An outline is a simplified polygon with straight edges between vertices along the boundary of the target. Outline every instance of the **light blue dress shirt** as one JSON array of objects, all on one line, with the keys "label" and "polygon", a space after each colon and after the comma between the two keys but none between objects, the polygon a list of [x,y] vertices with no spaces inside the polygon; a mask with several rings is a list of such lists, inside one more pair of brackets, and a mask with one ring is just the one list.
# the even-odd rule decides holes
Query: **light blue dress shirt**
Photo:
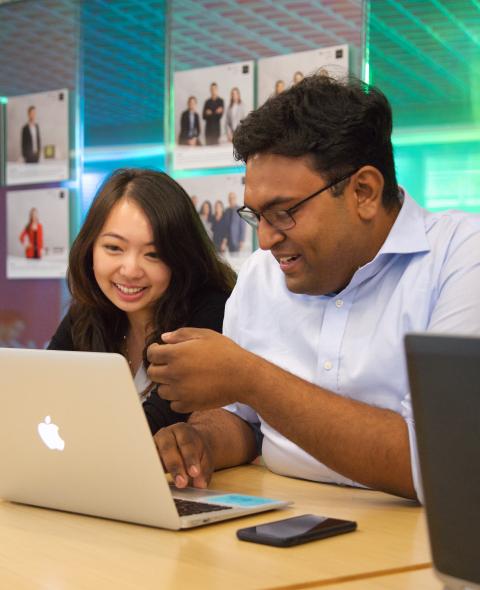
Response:
[{"label": "light blue dress shirt", "polygon": [[[480,335],[480,225],[477,220],[459,212],[429,213],[404,194],[402,207],[386,240],[374,259],[357,270],[347,288],[332,296],[313,296],[294,294],[287,290],[283,273],[270,251],[256,251],[243,266],[225,312],[224,333],[241,346],[304,379],[340,395],[400,413],[408,427],[414,485],[421,500],[422,494],[416,447],[416,441],[403,344],[404,335],[411,331]],[[274,472],[298,478],[351,485],[360,485],[329,469],[271,427],[251,407],[238,403],[226,408],[252,424],[260,426],[263,436],[262,454],[266,465]]]}]

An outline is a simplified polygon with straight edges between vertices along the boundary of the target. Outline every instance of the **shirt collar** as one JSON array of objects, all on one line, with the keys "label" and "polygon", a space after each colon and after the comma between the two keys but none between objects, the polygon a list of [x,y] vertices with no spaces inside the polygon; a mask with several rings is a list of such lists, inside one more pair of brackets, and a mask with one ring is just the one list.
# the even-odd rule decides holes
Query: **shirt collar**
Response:
[{"label": "shirt collar", "polygon": [[422,252],[427,252],[431,249],[426,235],[425,218],[425,212],[404,190],[400,188],[400,198],[402,205],[395,221],[384,243],[374,258],[356,271],[348,285],[344,288],[343,293],[355,288],[360,284],[370,279],[385,268],[391,258],[396,255],[412,254]]},{"label": "shirt collar", "polygon": [[383,254],[405,254],[429,251],[430,247],[426,234],[425,219],[425,211],[402,189],[400,189],[401,194],[400,196],[403,202],[400,211],[384,243],[377,254],[376,258]]}]

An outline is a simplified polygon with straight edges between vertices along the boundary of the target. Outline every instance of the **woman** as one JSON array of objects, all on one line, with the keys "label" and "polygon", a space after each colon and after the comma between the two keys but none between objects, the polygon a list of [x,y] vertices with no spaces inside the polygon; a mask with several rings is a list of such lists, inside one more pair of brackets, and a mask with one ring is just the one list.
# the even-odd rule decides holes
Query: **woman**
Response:
[{"label": "woman", "polygon": [[285,91],[285,82],[282,80],[277,80],[275,84],[273,97],[274,96],[277,96],[283,92]]},{"label": "woman", "polygon": [[232,87],[230,95],[230,102],[226,112],[226,132],[229,141],[232,141],[234,132],[238,125],[245,117],[245,110],[241,98],[240,92],[238,87]]},{"label": "woman", "polygon": [[304,75],[303,72],[299,71],[296,71],[293,76],[293,85],[295,85],[299,83],[304,79]]},{"label": "woman", "polygon": [[212,210],[212,206],[210,200],[205,200],[202,204],[199,211],[199,215],[203,225],[210,239],[214,238],[213,237],[212,224],[212,216],[213,218]]},{"label": "woman", "polygon": [[226,252],[227,247],[228,229],[224,212],[224,205],[221,200],[217,200],[214,205],[214,212],[212,220],[213,243],[214,243],[216,251],[222,253]]},{"label": "woman", "polygon": [[19,237],[21,243],[25,246],[25,239],[27,239],[27,243],[25,247],[25,256],[29,259],[40,259],[43,254],[43,227],[38,218],[38,210],[35,208],[31,208],[29,215],[29,220]]},{"label": "woman", "polygon": [[172,412],[168,403],[158,397],[146,375],[146,347],[153,342],[161,342],[161,333],[185,326],[208,328],[221,332],[224,306],[235,280],[234,272],[219,260],[189,197],[177,183],[164,173],[148,170],[128,169],[115,172],[106,180],[94,200],[84,223],[70,250],[68,284],[72,299],[69,310],[50,343],[49,348],[60,350],[100,351],[121,353],[127,359],[152,432],[164,426],[187,419],[188,415]]}]

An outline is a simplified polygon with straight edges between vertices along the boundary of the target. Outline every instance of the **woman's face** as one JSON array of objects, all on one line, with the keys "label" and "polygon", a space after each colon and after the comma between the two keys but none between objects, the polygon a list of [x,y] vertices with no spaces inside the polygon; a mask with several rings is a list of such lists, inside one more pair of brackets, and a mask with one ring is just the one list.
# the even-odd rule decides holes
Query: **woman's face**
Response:
[{"label": "woman's face", "polygon": [[215,212],[216,216],[221,216],[223,213],[223,205],[221,201],[217,201],[215,204]]},{"label": "woman's face", "polygon": [[233,102],[237,103],[240,102],[240,94],[238,89],[237,88],[233,88],[231,97]]},{"label": "woman's face", "polygon": [[125,312],[130,319],[137,318],[144,322],[150,321],[154,305],[167,289],[171,279],[171,270],[159,257],[154,245],[152,228],[143,210],[134,202],[127,198],[122,198],[112,209],[93,246],[93,270],[98,285],[106,297],[118,308]]},{"label": "woman's face", "polygon": [[293,80],[294,84],[296,84],[302,81],[304,77],[302,73],[300,72],[295,72]]},{"label": "woman's face", "polygon": [[38,212],[36,208],[33,208],[31,211],[31,218],[32,222],[38,222]]}]

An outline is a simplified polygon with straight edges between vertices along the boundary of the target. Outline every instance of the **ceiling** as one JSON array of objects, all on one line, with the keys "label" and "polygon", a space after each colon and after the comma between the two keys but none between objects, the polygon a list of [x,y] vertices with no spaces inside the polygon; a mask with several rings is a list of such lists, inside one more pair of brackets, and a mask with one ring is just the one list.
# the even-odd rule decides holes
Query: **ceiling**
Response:
[{"label": "ceiling", "polygon": [[[163,121],[166,62],[175,71],[313,49],[322,46],[347,43],[353,48],[353,71],[360,75],[365,46],[371,80],[385,91],[399,114],[397,122],[404,125],[453,119],[468,122],[480,121],[480,45],[480,0],[373,0],[366,5],[360,0],[162,0],[24,0],[6,3],[0,1],[0,95],[15,95],[62,87],[76,88],[82,82],[86,125],[96,127],[115,125],[147,125],[150,120]],[[83,80],[78,77],[78,64],[82,64]],[[368,18],[369,27],[362,26]],[[165,60],[170,51],[171,61]]]}]

